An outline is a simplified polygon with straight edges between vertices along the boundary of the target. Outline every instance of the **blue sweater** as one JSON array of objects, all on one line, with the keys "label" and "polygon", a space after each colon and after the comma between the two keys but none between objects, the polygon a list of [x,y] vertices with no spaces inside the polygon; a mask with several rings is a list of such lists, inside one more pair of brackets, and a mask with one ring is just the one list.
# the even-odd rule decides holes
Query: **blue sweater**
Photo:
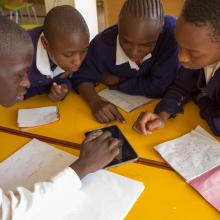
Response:
[{"label": "blue sweater", "polygon": [[109,73],[114,74],[120,77],[120,83],[109,88],[111,89],[118,90],[131,95],[144,95],[151,98],[155,98],[162,97],[164,93],[171,83],[175,80],[179,66],[177,54],[178,54],[178,49],[177,44],[174,38],[174,32],[176,21],[174,17],[166,16],[165,19],[165,24],[154,49],[151,58],[143,62],[143,63],[138,71],[131,69],[129,63],[125,63],[120,65],[116,65],[116,50],[118,30],[118,26],[116,25],[109,28],[95,37],[90,44],[87,56],[78,72],[75,73],[72,79],[73,85],[75,87],[84,82],[91,82],[95,83],[100,82],[103,73]]},{"label": "blue sweater", "polygon": [[155,112],[158,113],[165,111],[172,115],[174,118],[177,113],[183,112],[183,107],[188,101],[201,92],[206,95],[196,101],[200,109],[200,114],[203,119],[205,119],[212,130],[216,135],[220,135],[220,67],[216,72],[207,85],[206,83],[204,71],[203,69],[197,70],[193,70],[181,68],[178,77],[172,86],[171,85],[161,102],[156,106]]},{"label": "blue sweater", "polygon": [[56,82],[58,84],[67,84],[69,90],[72,90],[72,84],[70,80],[71,79],[62,79],[59,77],[63,74],[57,76],[53,78],[46,78],[48,77],[40,73],[36,66],[36,59],[37,47],[38,41],[40,36],[43,31],[43,29],[42,27],[38,27],[38,28],[33,29],[28,32],[30,35],[31,36],[34,47],[34,53],[32,65],[28,73],[28,77],[30,81],[31,85],[32,86],[28,89],[26,95],[25,93],[25,97],[26,99],[32,96],[46,92],[48,92],[50,89],[53,83],[54,82]]}]

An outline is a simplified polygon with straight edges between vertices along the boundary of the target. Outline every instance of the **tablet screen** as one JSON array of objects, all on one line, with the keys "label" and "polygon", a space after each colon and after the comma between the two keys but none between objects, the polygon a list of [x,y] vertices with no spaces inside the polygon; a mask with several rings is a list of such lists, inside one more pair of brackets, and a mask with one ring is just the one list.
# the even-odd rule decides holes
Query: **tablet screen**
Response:
[{"label": "tablet screen", "polygon": [[121,164],[126,162],[133,161],[139,158],[138,157],[138,156],[123,134],[122,133],[117,126],[109,126],[111,127],[106,127],[102,128],[92,131],[85,133],[86,136],[92,133],[92,135],[96,136],[96,137],[100,135],[105,131],[107,131],[111,132],[113,137],[119,139],[121,143],[119,147],[120,148],[120,152],[112,162],[105,167],[109,167]]}]

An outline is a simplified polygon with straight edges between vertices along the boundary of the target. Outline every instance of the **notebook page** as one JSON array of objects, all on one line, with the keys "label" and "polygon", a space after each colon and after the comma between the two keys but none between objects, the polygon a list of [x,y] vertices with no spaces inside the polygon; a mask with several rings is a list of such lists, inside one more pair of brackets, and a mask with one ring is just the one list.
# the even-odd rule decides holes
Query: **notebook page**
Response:
[{"label": "notebook page", "polygon": [[50,123],[55,121],[58,120],[59,116],[58,115],[58,110],[56,106],[48,106],[50,107],[45,107],[29,109],[19,109],[18,112],[18,123],[19,127],[28,127],[37,126]]},{"label": "notebook page", "polygon": [[[72,198],[74,203],[69,204],[69,202],[60,207],[58,203],[58,214],[66,214],[61,218],[57,214],[57,219],[67,220],[71,219],[86,220],[111,220],[109,219],[119,220],[123,219],[134,204],[144,189],[144,186],[142,182],[136,181],[113,173],[105,170],[102,170],[88,175],[82,179],[82,189],[77,193],[76,191],[76,198]],[[42,181],[48,180],[73,162],[77,158],[70,154],[60,150],[40,141],[34,139],[27,144],[7,159],[0,164],[0,187],[5,190],[12,189],[18,186],[24,186],[31,189],[34,183]],[[45,219],[44,212],[42,212],[38,219]]]},{"label": "notebook page", "polygon": [[169,164],[187,181],[189,181],[216,167],[220,164],[220,144],[213,140],[196,133],[191,132],[179,138],[166,142],[155,147],[155,148],[159,153],[167,162]]},{"label": "notebook page", "polygon": [[115,105],[120,108],[126,112],[130,112],[135,109],[144,105],[145,104],[149,103],[152,99],[150,99],[144,96],[135,96],[126,94],[115,90],[105,89],[98,93],[101,97]]}]

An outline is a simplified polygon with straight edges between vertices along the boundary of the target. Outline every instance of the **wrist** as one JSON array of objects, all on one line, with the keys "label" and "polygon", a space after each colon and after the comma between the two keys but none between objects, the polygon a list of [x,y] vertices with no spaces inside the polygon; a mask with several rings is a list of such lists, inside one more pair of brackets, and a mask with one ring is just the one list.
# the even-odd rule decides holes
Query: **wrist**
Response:
[{"label": "wrist", "polygon": [[98,103],[102,102],[101,98],[98,96],[96,97],[95,97],[91,99],[90,99],[88,103],[91,108],[92,108],[98,104]]},{"label": "wrist", "polygon": [[170,117],[170,114],[166,112],[161,112],[158,114],[160,118],[165,122],[163,123],[166,123]]},{"label": "wrist", "polygon": [[79,177],[81,179],[85,176],[90,173],[90,172],[87,165],[81,160],[79,159],[76,161],[71,165],[70,164],[70,168],[72,168],[76,173]]},{"label": "wrist", "polygon": [[195,102],[198,103],[200,99],[201,99],[206,96],[208,96],[203,92],[200,93],[194,97]]}]

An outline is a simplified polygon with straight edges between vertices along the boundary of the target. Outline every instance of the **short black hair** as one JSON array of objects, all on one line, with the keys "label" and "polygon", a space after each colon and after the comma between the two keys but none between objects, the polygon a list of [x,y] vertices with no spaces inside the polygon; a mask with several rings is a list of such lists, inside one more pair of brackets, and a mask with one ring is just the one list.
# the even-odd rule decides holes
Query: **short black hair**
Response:
[{"label": "short black hair", "polygon": [[220,41],[220,0],[185,0],[184,6],[182,10],[181,15],[187,23],[188,22],[192,23],[199,27],[201,27],[211,25],[214,31],[212,36],[214,40],[219,41]]},{"label": "short black hair", "polygon": [[11,57],[16,53],[18,46],[19,45],[23,47],[25,46],[29,46],[33,47],[32,41],[30,36],[29,35],[24,29],[19,26],[14,22],[3,16],[0,16],[0,56],[3,57],[7,57],[7,56]]},{"label": "short black hair", "polygon": [[159,19],[163,21],[164,19],[164,15],[163,8],[162,4],[160,0],[126,0],[120,12],[119,17],[120,18],[124,16],[125,15],[129,14],[135,17],[146,19]]},{"label": "short black hair", "polygon": [[58,32],[65,33],[63,34],[70,33],[84,33],[89,34],[88,26],[87,25],[83,17],[78,10],[77,10],[73,7],[69,5],[64,5],[55,7],[51,10],[50,10],[45,19],[43,27],[45,37],[46,37],[49,41],[51,36],[52,38]]}]

